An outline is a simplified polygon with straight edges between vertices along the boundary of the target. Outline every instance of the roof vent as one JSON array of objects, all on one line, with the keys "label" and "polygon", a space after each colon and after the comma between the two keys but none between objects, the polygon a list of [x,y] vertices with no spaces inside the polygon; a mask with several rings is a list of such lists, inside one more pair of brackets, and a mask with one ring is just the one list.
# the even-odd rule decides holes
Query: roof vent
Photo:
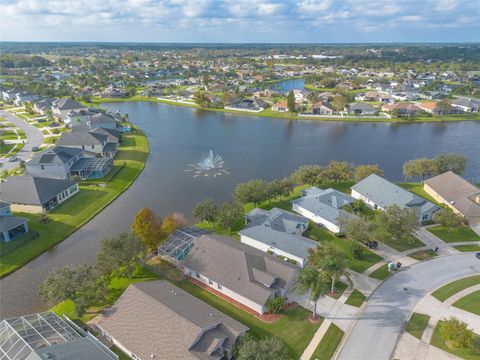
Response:
[{"label": "roof vent", "polygon": [[209,314],[210,317],[214,317],[214,314],[212,313]]}]

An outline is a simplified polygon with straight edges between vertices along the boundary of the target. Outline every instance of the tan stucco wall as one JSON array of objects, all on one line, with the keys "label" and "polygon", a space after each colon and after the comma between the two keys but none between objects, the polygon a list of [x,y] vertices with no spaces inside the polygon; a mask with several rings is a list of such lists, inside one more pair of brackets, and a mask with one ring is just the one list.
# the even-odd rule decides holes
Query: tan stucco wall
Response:
[{"label": "tan stucco wall", "polygon": [[42,213],[42,207],[40,206],[31,205],[15,204],[11,204],[11,210],[14,212],[36,213]]}]

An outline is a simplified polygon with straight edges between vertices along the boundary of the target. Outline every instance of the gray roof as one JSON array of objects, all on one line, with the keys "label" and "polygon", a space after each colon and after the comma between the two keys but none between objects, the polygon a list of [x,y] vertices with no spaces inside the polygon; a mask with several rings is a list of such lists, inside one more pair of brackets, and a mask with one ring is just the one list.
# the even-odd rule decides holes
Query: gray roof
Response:
[{"label": "gray roof", "polygon": [[10,207],[11,204],[7,202],[3,201],[0,200],[0,208],[9,207]]},{"label": "gray roof", "polygon": [[139,358],[148,359],[153,355],[160,360],[181,359],[216,359],[219,354],[218,345],[232,350],[237,337],[247,331],[248,328],[177,287],[166,281],[161,280],[139,283],[130,285],[112,307],[94,320],[98,327],[105,330],[108,334],[117,340],[130,351],[136,354]]},{"label": "gray roof", "polygon": [[240,231],[238,233],[263,243],[269,246],[273,247],[304,259],[308,256],[308,249],[313,249],[317,247],[317,242],[302,236],[276,230],[264,225],[259,225],[252,227],[248,227]]},{"label": "gray roof", "polygon": [[105,135],[107,135],[109,143],[110,142],[116,142],[118,143],[120,135],[120,133],[118,130],[112,129],[100,128],[96,128],[92,130],[89,132],[97,133]]},{"label": "gray roof", "polygon": [[81,337],[70,341],[56,344],[37,349],[28,356],[25,360],[44,360],[48,359],[57,360],[112,360],[113,356],[109,355],[91,340],[87,338]]},{"label": "gray roof", "polygon": [[447,202],[465,216],[480,216],[480,204],[475,202],[475,197],[480,195],[480,189],[467,181],[460,176],[450,171],[439,175],[438,175],[424,182]]},{"label": "gray roof", "polygon": [[304,196],[292,201],[292,203],[307,210],[312,213],[328,221],[329,222],[338,226],[338,218],[343,217],[353,217],[356,216],[342,209],[342,207],[355,201],[353,197],[331,188],[325,190],[316,187],[312,187],[302,191]]},{"label": "gray roof", "polygon": [[285,232],[292,234],[296,234],[305,230],[309,220],[303,216],[278,208],[273,208],[270,210],[265,210],[256,208],[245,215],[248,222],[247,228],[259,225],[265,225],[275,230]]},{"label": "gray roof", "polygon": [[106,140],[107,140],[108,136],[103,134],[87,131],[83,127],[78,129],[74,129],[70,132],[63,132],[57,142],[57,145],[70,146],[78,146],[103,145]]},{"label": "gray roof", "polygon": [[0,232],[6,232],[11,230],[29,221],[28,219],[20,217],[14,216],[0,216]]},{"label": "gray roof", "polygon": [[396,205],[402,208],[408,207],[412,208],[413,207],[417,208],[422,212],[424,212],[438,207],[432,203],[422,198],[375,174],[372,174],[353,186],[352,189],[369,199],[382,208],[385,208],[392,205]]},{"label": "gray roof", "polygon": [[[287,284],[295,277],[298,268],[294,265],[251,247],[231,238],[212,234],[207,234],[195,239],[192,248],[183,262],[185,266],[204,275],[208,278],[258,304],[263,305],[276,289],[284,289]],[[253,269],[257,269],[259,272],[277,278],[271,287],[265,285],[259,276],[255,276]]]},{"label": "gray roof", "polygon": [[102,127],[98,125],[100,125],[106,123],[111,123],[116,124],[116,120],[109,116],[102,113],[98,113],[89,117],[90,126],[93,128],[98,127]]},{"label": "gray roof", "polygon": [[36,155],[30,160],[28,162],[29,165],[36,164],[64,164],[68,162],[73,158],[77,156],[82,153],[81,149],[65,147],[66,146],[55,146],[55,147],[47,149]]},{"label": "gray roof", "polygon": [[351,105],[350,106],[350,110],[375,110],[375,108],[369,104],[363,103],[355,103]]},{"label": "gray roof", "polygon": [[115,152],[117,149],[118,143],[114,142],[107,142],[103,149],[103,152],[108,153]]},{"label": "gray roof", "polygon": [[62,111],[65,110],[69,110],[85,108],[82,104],[74,100],[67,98],[63,98],[59,100],[53,105],[57,108]]},{"label": "gray roof", "polygon": [[15,176],[7,178],[7,180],[1,184],[0,193],[2,200],[15,204],[41,205],[75,184],[75,182],[70,180],[52,179],[50,178],[34,177],[30,175],[26,175],[22,176]]}]

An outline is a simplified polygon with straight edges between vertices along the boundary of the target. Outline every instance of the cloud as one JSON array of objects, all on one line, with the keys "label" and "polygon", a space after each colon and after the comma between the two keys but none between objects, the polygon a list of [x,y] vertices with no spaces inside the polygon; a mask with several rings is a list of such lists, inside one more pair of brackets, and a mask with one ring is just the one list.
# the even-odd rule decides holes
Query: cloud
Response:
[{"label": "cloud", "polygon": [[319,13],[324,12],[330,8],[332,4],[332,0],[303,0],[297,3],[299,12],[304,13]]}]

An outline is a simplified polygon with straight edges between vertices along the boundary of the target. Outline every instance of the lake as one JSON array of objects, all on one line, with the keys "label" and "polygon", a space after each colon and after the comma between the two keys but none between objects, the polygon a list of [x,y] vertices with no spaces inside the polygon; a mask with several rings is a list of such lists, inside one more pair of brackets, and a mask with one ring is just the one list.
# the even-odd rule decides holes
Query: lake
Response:
[{"label": "lake", "polygon": [[298,89],[304,89],[305,81],[304,79],[291,79],[289,80],[283,80],[274,84],[271,88],[273,90],[279,91],[280,92],[285,93],[291,90]]},{"label": "lake", "polygon": [[[254,178],[271,179],[287,176],[299,166],[309,164],[325,165],[331,160],[344,160],[361,164],[378,164],[385,172],[386,177],[391,180],[402,180],[402,165],[407,160],[420,157],[431,157],[441,153],[455,152],[463,154],[469,158],[466,177],[480,183],[480,122],[467,122],[400,124],[300,121],[228,114],[162,104],[141,102],[102,104],[110,110],[129,114],[129,119],[146,132],[150,143],[150,154],[144,171],[130,188],[95,218],[63,242],[14,273],[1,280],[1,318],[45,310],[46,306],[37,295],[38,286],[53,268],[69,264],[94,263],[101,239],[128,230],[134,215],[141,207],[148,206],[162,216],[172,212],[182,212],[193,222],[191,212],[196,203],[209,196],[219,202],[229,200],[235,184]],[[195,176],[190,165],[197,163],[211,150],[222,157],[229,173],[221,176]]]}]

